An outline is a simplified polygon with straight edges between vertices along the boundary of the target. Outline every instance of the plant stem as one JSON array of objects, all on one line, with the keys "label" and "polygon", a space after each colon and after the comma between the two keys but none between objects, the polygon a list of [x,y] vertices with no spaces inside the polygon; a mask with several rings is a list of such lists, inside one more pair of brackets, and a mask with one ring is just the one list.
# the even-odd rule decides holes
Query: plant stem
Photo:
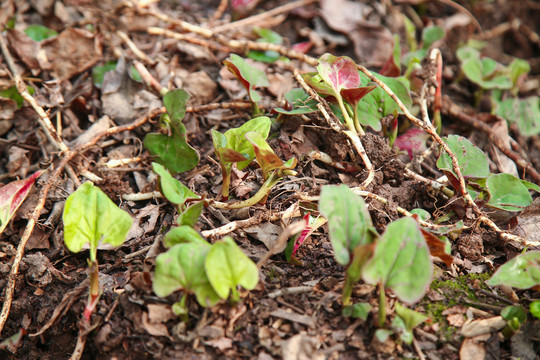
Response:
[{"label": "plant stem", "polygon": [[220,162],[220,164],[222,171],[223,175],[222,190],[222,199],[224,200],[228,200],[229,196],[230,185],[231,177],[231,171],[233,170]]},{"label": "plant stem", "polygon": [[386,320],[386,300],[385,289],[384,285],[381,280],[379,284],[379,301],[378,322],[378,326],[379,328],[383,328],[385,324]]},{"label": "plant stem", "polygon": [[84,310],[83,317],[88,321],[90,321],[90,318],[98,302],[100,296],[99,275],[99,271],[98,264],[97,260],[91,260],[87,263],[89,264],[89,278],[90,276],[89,294],[87,304]]},{"label": "plant stem", "polygon": [[277,175],[277,171],[274,171],[263,184],[257,193],[250,198],[246,200],[233,203],[228,203],[213,201],[211,201],[207,204],[215,208],[228,209],[238,209],[255,205],[256,204],[268,195],[272,187],[282,178]]},{"label": "plant stem", "polygon": [[346,127],[351,131],[355,131],[359,133],[362,137],[365,133],[362,128],[358,129],[356,128],[354,123],[350,116],[349,115],[342,98],[340,97],[342,96],[336,96],[339,106],[341,110],[346,123]]}]

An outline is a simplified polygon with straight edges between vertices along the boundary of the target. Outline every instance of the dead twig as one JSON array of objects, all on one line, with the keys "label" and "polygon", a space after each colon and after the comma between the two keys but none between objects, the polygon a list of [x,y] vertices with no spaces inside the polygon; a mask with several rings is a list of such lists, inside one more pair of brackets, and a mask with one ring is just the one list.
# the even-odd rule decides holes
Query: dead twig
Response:
[{"label": "dead twig", "polygon": [[116,35],[120,37],[126,44],[133,53],[133,54],[146,63],[151,65],[155,65],[157,62],[153,59],[151,58],[139,49],[134,42],[130,39],[128,35],[122,31],[118,30],[117,32],[116,30]]},{"label": "dead twig", "polygon": [[227,24],[216,27],[212,29],[214,34],[252,25],[255,25],[260,23],[264,20],[275,16],[315,2],[319,0],[298,0],[275,8],[253,16],[237,21]]}]

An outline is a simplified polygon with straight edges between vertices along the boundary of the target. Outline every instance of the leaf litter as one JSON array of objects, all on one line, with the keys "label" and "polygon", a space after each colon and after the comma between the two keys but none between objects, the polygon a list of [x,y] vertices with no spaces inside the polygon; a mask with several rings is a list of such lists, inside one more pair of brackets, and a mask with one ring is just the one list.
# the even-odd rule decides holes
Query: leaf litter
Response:
[{"label": "leaf litter", "polygon": [[[250,2],[238,11],[234,0],[217,19],[219,2],[167,4],[94,5],[57,1],[54,7],[8,0],[1,5],[5,41],[29,92],[49,114],[56,130],[71,147],[82,147],[98,135],[152,112],[163,113],[159,91],[141,81],[131,67],[135,60],[146,61],[136,53],[136,47],[153,61],[145,63],[162,88],[185,90],[189,96],[185,117],[171,114],[172,126],[187,153],[198,152],[201,162],[179,165],[175,178],[203,199],[219,196],[222,178],[210,131],[227,132],[253,119],[254,102],[262,114],[273,117],[268,141],[251,134],[242,159],[256,160],[232,171],[231,198],[249,199],[276,168],[296,171],[274,186],[266,201],[243,211],[204,208],[193,230],[233,236],[224,242],[217,234],[208,240],[224,248],[233,241],[256,262],[272,250],[290,219],[279,219],[297,204],[297,217],[317,213],[316,202],[304,200],[320,194],[321,184],[360,185],[365,178],[363,164],[343,137],[328,128],[309,94],[288,98],[291,88],[298,87],[290,68],[314,72],[316,63],[302,63],[283,53],[275,63],[256,63],[255,75],[246,74],[242,57],[250,44],[233,47],[235,41],[258,40],[252,25],[273,26],[283,48],[308,41],[315,46],[306,53],[316,59],[325,52],[347,57],[378,71],[393,55],[395,33],[399,35],[402,56],[419,44],[426,55],[430,49],[414,37],[424,29],[441,25],[447,34],[433,44],[444,51],[443,94],[479,118],[497,124],[502,118],[482,114],[486,97],[497,96],[491,89],[494,79],[513,89],[493,102],[494,113],[510,120],[501,137],[507,148],[525,148],[519,156],[538,170],[540,149],[535,136],[538,91],[526,83],[538,77],[538,45],[533,34],[539,9],[528,2],[513,6],[502,1],[502,10],[489,1],[463,5],[489,30],[499,18],[502,28],[512,29],[511,15],[520,19],[519,30],[503,34],[475,33],[464,9],[435,2],[401,1],[383,5],[378,2],[299,1],[298,8],[273,16],[268,12],[287,2]],[[158,188],[151,157],[141,144],[146,134],[170,137],[166,127],[160,132],[157,115],[142,126],[111,134],[69,162],[73,173],[52,187],[18,272],[10,312],[1,330],[0,357],[10,359],[64,358],[76,348],[79,317],[85,305],[86,254],[70,254],[63,244],[63,224],[53,214],[56,203],[65,200],[75,188],[89,176],[136,221],[125,243],[111,251],[98,250],[101,276],[106,283],[94,316],[97,328],[86,336],[83,358],[220,358],[299,359],[421,357],[433,359],[484,358],[489,351],[499,358],[518,356],[528,359],[540,350],[539,338],[532,336],[539,323],[533,316],[512,334],[506,330],[510,323],[500,316],[502,308],[514,302],[504,294],[515,294],[524,308],[539,298],[534,263],[526,284],[531,289],[502,290],[484,283],[493,272],[524,249],[518,243],[508,243],[488,228],[476,228],[468,207],[457,197],[444,196],[416,180],[404,180],[405,163],[412,161],[426,179],[448,178],[447,189],[459,193],[451,159],[435,150],[426,134],[406,124],[406,116],[378,86],[351,108],[351,115],[357,110],[370,127],[362,141],[376,172],[367,190],[388,200],[386,204],[368,196],[365,201],[374,229],[381,237],[400,215],[397,207],[426,210],[442,228],[425,236],[435,263],[433,281],[426,297],[410,307],[430,319],[417,325],[411,345],[404,341],[407,331],[394,322],[406,313],[396,298],[417,299],[402,288],[387,291],[385,337],[376,331],[379,288],[359,282],[351,288],[351,298],[357,307],[367,309],[367,319],[343,316],[341,297],[354,247],[340,252],[336,262],[331,241],[337,223],[318,226],[293,254],[302,264],[289,263],[281,253],[273,256],[259,272],[259,282],[244,279],[245,289],[221,279],[217,286],[224,297],[232,289],[238,300],[205,308],[192,299],[183,304],[190,321],[184,323],[173,313],[182,291],[159,299],[152,290],[153,258],[164,252],[162,237],[177,222],[176,207],[154,195],[146,200],[122,200],[127,193],[153,194]],[[516,159],[492,145],[483,131],[473,133],[443,108],[443,134],[453,149],[465,149],[457,156],[475,200],[504,229],[510,229],[533,243],[537,242],[538,194],[523,180],[539,183]],[[29,103],[20,97],[8,72],[0,69],[1,147],[5,155],[0,171],[7,202],[21,191],[11,189],[34,181],[51,162],[58,164],[56,148],[36,126],[37,115]],[[0,288],[6,289],[19,241],[41,194],[36,191],[19,207],[26,193],[14,205],[6,205],[0,252]],[[460,61],[454,57],[457,46],[473,37],[487,39],[494,38],[496,71],[491,60],[479,62],[483,74],[456,81]],[[184,32],[184,41],[151,34],[147,25],[169,28],[162,15],[210,29],[231,26],[233,18],[260,14],[261,19],[213,36],[197,37],[197,32]],[[400,128],[396,143],[403,153],[402,164],[383,136],[387,130],[378,115],[394,117]],[[512,61],[505,54],[530,60],[530,74],[518,80],[501,70]],[[427,77],[413,62],[402,64],[413,89]],[[92,70],[113,61],[112,71],[104,72],[102,86],[92,82]],[[401,78],[379,77],[395,91],[410,85]],[[520,190],[519,200],[508,198],[501,189],[505,184]],[[236,277],[235,269],[225,268],[212,278]],[[55,167],[34,186],[40,192]],[[275,107],[298,117],[273,116]],[[193,292],[211,292],[207,280]],[[443,227],[461,216],[464,226]],[[116,153],[119,166],[103,166]],[[393,271],[379,275],[378,282],[388,282]],[[474,164],[466,163],[469,151],[478,154]],[[132,44],[118,36],[117,28],[123,28]],[[361,86],[373,87],[369,79],[361,73]],[[164,162],[183,162],[173,155]],[[2,64],[9,68],[3,48]],[[425,243],[415,249],[426,254]],[[305,158],[315,150],[319,156]],[[225,227],[237,224],[232,232]]]}]

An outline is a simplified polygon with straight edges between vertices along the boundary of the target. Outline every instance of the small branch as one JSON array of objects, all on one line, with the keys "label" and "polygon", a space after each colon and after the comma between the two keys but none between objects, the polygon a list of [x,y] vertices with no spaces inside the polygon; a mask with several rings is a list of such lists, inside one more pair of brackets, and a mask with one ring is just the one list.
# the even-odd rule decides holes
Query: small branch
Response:
[{"label": "small branch", "polygon": [[282,13],[288,12],[297,8],[298,8],[315,2],[319,0],[299,0],[280,6],[268,11],[234,22],[216,27],[212,30],[214,34],[252,25],[260,24],[264,20],[273,17]]},{"label": "small branch", "polygon": [[115,32],[126,44],[133,53],[133,54],[146,63],[153,66],[157,63],[154,59],[152,59],[138,48],[133,41],[129,38],[127,34],[119,30]]}]

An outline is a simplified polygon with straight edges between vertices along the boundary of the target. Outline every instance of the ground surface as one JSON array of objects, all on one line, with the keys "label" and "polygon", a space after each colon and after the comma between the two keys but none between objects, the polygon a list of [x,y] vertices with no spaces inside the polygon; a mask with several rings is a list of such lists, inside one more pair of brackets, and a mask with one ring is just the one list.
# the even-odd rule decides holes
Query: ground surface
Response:
[{"label": "ground surface", "polygon": [[[9,277],[20,240],[48,179],[53,179],[42,213],[28,241],[14,284],[14,295],[0,339],[23,333],[22,339],[1,343],[1,359],[68,359],[75,350],[80,320],[87,298],[86,252],[72,254],[64,247],[61,214],[64,201],[87,171],[99,177],[94,182],[134,217],[135,224],[123,247],[98,252],[103,291],[84,348],[82,359],[338,359],[413,358],[446,359],[467,359],[534,359],[540,351],[539,323],[530,319],[514,337],[505,337],[497,330],[466,339],[460,331],[467,319],[494,319],[504,306],[539,299],[539,292],[492,289],[484,283],[493,271],[524,248],[518,241],[509,242],[483,223],[459,200],[451,199],[404,174],[406,156],[398,155],[381,133],[371,131],[362,139],[376,176],[366,190],[390,200],[387,205],[367,198],[375,228],[382,233],[388,223],[402,216],[395,209],[423,208],[435,217],[448,213],[453,202],[455,212],[449,223],[457,222],[460,208],[467,229],[451,240],[454,265],[437,262],[434,280],[424,299],[411,307],[431,318],[414,330],[415,342],[409,346],[394,335],[382,344],[375,339],[378,298],[376,287],[359,282],[353,290],[353,302],[367,301],[374,307],[366,321],[342,317],[341,295],[346,269],[335,261],[326,226],[319,229],[300,247],[297,257],[303,265],[290,265],[282,254],[274,255],[261,269],[259,285],[252,291],[241,291],[241,300],[235,307],[226,303],[204,310],[191,298],[188,323],[183,323],[169,309],[181,297],[181,291],[162,299],[153,293],[151,284],[155,257],[165,250],[160,241],[177,216],[175,209],[162,198],[123,201],[123,195],[157,190],[149,153],[141,146],[145,133],[158,130],[158,117],[103,137],[71,159],[72,176],[66,171],[56,178],[52,175],[63,157],[38,125],[36,112],[26,103],[18,109],[3,99],[0,174],[4,183],[26,177],[38,169],[48,169],[4,232],[0,242],[0,298],[5,306]],[[477,86],[460,77],[456,48],[473,37],[489,41],[485,54],[506,65],[516,56],[529,62],[531,71],[519,90],[520,96],[539,95],[540,67],[540,5],[533,1],[460,1],[464,8],[449,6],[450,1],[410,1],[316,2],[239,26],[231,26],[230,6],[219,14],[219,1],[164,1],[143,7],[132,2],[55,1],[2,1],[0,25],[15,16],[15,29],[3,34],[8,47],[1,58],[0,90],[14,85],[9,74],[14,71],[35,88],[34,99],[46,110],[68,147],[75,150],[114,126],[129,124],[162,105],[156,91],[128,78],[125,66],[98,89],[92,77],[92,67],[121,59],[128,67],[136,60],[142,63],[159,82],[170,89],[183,88],[192,95],[185,120],[189,142],[200,154],[199,166],[176,177],[195,192],[213,199],[219,197],[222,175],[214,154],[210,130],[224,131],[240,125],[252,117],[245,91],[221,64],[232,52],[244,55],[245,46],[231,47],[231,40],[255,40],[252,25],[271,28],[284,37],[283,49],[309,39],[313,44],[307,55],[317,58],[325,52],[347,56],[377,72],[391,55],[393,34],[400,34],[403,53],[407,52],[403,15],[415,22],[418,39],[423,26],[438,25],[446,29],[446,37],[433,45],[440,49],[444,60],[442,134],[462,134],[489,154],[492,172],[499,173],[512,160],[503,160],[486,133],[459,115],[466,114],[493,129],[488,92],[475,100]],[[354,188],[367,178],[363,163],[353,152],[344,135],[334,133],[319,113],[289,118],[274,128],[269,143],[280,159],[298,158],[297,177],[286,177],[273,189],[266,203],[239,210],[205,209],[195,228],[206,233],[240,219],[239,228],[230,234],[254,262],[262,258],[291,220],[267,222],[270,217],[297,205],[310,206],[302,197],[319,195],[321,185],[344,183]],[[284,106],[283,94],[297,85],[290,69],[312,70],[306,63],[293,58],[291,63],[258,64],[270,78],[270,87],[261,90],[263,111]],[[514,124],[505,139],[528,165],[540,171],[540,143],[537,137],[524,137]],[[254,165],[233,174],[231,198],[246,199],[262,184],[261,174]],[[163,21],[165,16],[210,29],[226,28],[209,39],[198,32],[182,40],[147,33],[149,26],[186,33],[181,24]],[[42,24],[62,34],[37,45],[21,33],[29,24]],[[350,162],[358,169],[348,173],[306,156],[312,150],[324,151],[336,161]],[[435,166],[437,149],[415,170],[426,178],[435,179],[443,175]],[[263,13],[287,2],[262,0],[247,16]],[[512,229],[514,213],[494,219],[502,229]],[[396,298],[388,292],[388,327],[393,319]],[[107,160],[137,158],[134,162],[107,168]],[[516,171],[524,179],[536,182],[520,165]],[[526,229],[522,237],[538,240],[538,234]],[[464,9],[468,9],[483,28],[481,33]],[[143,55],[135,54],[125,38],[132,40]],[[275,291],[294,287],[299,293],[280,294]],[[52,323],[39,335],[34,335],[52,319]],[[212,110],[200,106],[218,103]],[[529,214],[538,213],[538,208],[530,207]]]}]

